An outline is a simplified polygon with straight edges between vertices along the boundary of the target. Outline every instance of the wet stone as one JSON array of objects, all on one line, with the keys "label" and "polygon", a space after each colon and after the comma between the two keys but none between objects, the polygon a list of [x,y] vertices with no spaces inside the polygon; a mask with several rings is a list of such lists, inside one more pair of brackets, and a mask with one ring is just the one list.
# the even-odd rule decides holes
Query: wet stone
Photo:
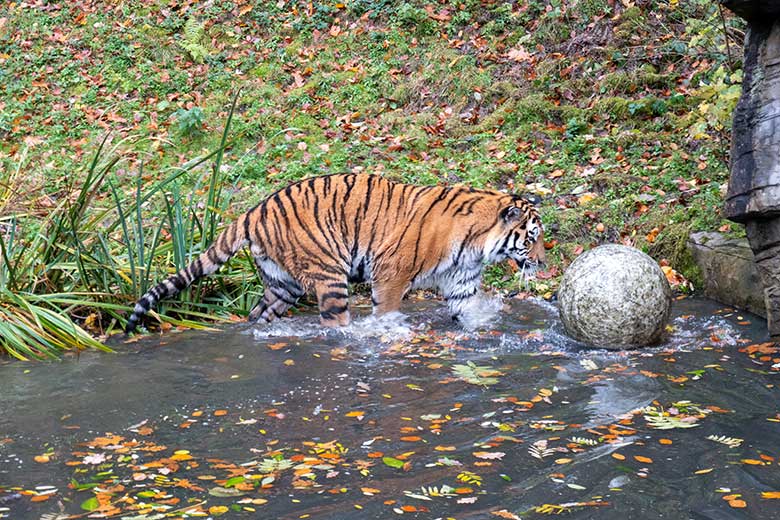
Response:
[{"label": "wet stone", "polygon": [[760,289],[762,282],[755,263],[755,258],[747,239],[732,239],[715,232],[698,232],[691,235],[687,245],[698,267],[702,272],[705,297],[766,317],[766,309],[763,295]]},{"label": "wet stone", "polygon": [[565,273],[559,290],[560,316],[567,334],[578,340],[599,348],[615,349],[653,345],[662,339],[669,316],[671,301],[671,290],[663,272],[652,258],[636,249],[620,245],[604,245],[590,250],[576,259]]}]

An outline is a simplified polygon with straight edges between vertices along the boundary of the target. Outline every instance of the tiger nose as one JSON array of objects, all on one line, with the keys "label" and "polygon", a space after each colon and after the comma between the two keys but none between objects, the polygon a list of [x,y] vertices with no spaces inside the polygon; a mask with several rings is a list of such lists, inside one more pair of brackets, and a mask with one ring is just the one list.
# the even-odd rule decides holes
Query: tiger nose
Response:
[{"label": "tiger nose", "polygon": [[529,252],[529,258],[534,261],[541,266],[545,264],[546,259],[543,234],[542,233],[532,247]]}]

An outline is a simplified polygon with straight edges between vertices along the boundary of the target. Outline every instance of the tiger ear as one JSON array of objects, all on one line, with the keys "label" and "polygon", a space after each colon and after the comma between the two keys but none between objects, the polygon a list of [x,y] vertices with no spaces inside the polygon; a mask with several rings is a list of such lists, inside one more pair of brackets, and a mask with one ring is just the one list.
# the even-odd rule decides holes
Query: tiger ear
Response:
[{"label": "tiger ear", "polygon": [[501,215],[505,222],[519,221],[521,218],[522,212],[520,208],[516,206],[510,206],[501,211]]}]

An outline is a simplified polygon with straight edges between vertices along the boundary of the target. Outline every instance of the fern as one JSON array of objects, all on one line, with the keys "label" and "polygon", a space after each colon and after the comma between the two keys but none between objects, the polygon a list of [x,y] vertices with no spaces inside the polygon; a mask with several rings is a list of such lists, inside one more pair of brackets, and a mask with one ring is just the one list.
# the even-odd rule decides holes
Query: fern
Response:
[{"label": "fern", "polygon": [[293,466],[293,462],[283,459],[263,459],[263,461],[259,464],[257,470],[264,474],[280,472],[290,468]]},{"label": "fern", "polygon": [[731,448],[735,448],[739,447],[742,443],[744,439],[735,438],[724,436],[709,435],[706,439],[723,444]]},{"label": "fern", "polygon": [[534,443],[528,450],[529,454],[534,457],[540,460],[555,453],[555,450],[547,447],[547,440],[541,440]]},{"label": "fern", "polygon": [[569,439],[571,440],[570,441],[576,444],[584,446],[594,446],[598,444],[597,440],[581,437],[573,437]]},{"label": "fern", "polygon": [[643,409],[644,417],[650,427],[661,430],[680,428],[692,428],[698,426],[698,421],[710,413],[710,410],[702,408],[698,405],[689,401],[680,401],[673,403],[666,411],[662,407],[648,406]]},{"label": "fern", "polygon": [[455,489],[445,484],[440,487],[432,486],[431,487],[421,486],[420,492],[418,493],[407,491],[404,492],[406,496],[421,500],[432,500],[432,497],[447,497],[456,496]]},{"label": "fern", "polygon": [[204,46],[205,32],[204,25],[195,18],[192,17],[187,20],[183,29],[183,41],[179,44],[190,56],[195,63],[202,63],[210,55],[208,48]]},{"label": "fern", "polygon": [[572,512],[570,508],[555,504],[544,504],[535,507],[534,510],[537,513],[542,514],[553,515],[558,515],[563,513],[567,513]]},{"label": "fern", "polygon": [[458,480],[467,484],[475,485],[480,487],[482,483],[482,477],[472,472],[468,471],[465,471],[460,473],[457,477]]}]

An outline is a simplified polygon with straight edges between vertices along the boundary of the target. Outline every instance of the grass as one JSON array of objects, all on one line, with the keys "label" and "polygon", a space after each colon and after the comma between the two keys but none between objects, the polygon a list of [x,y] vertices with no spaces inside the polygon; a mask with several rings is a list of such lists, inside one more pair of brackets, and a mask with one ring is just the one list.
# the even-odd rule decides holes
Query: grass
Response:
[{"label": "grass", "polygon": [[[0,305],[7,316],[0,324],[25,326],[24,341],[0,337],[0,349],[19,358],[48,358],[70,348],[92,348],[120,329],[134,300],[156,281],[187,264],[209,244],[221,226],[277,188],[303,177],[348,171],[375,172],[412,183],[466,183],[540,195],[552,265],[562,271],[579,251],[610,240],[629,243],[667,260],[685,275],[696,276],[679,245],[689,231],[721,228],[721,188],[728,176],[728,120],[739,89],[739,63],[728,63],[716,5],[704,0],[680,3],[644,0],[629,8],[601,0],[509,3],[355,0],[343,4],[299,1],[252,5],[219,1],[161,12],[145,3],[123,4],[100,11],[81,10],[76,3],[49,10],[14,3],[0,9],[0,74],[6,90],[0,106]],[[217,274],[162,305],[154,315],[163,326],[197,326],[246,314],[263,291],[250,259],[241,254]],[[499,265],[486,278],[489,285],[507,290],[526,289],[513,274]],[[556,277],[529,287],[544,295],[556,290]],[[738,36],[742,22],[728,18],[729,31]],[[48,336],[55,324],[70,337]]]}]

